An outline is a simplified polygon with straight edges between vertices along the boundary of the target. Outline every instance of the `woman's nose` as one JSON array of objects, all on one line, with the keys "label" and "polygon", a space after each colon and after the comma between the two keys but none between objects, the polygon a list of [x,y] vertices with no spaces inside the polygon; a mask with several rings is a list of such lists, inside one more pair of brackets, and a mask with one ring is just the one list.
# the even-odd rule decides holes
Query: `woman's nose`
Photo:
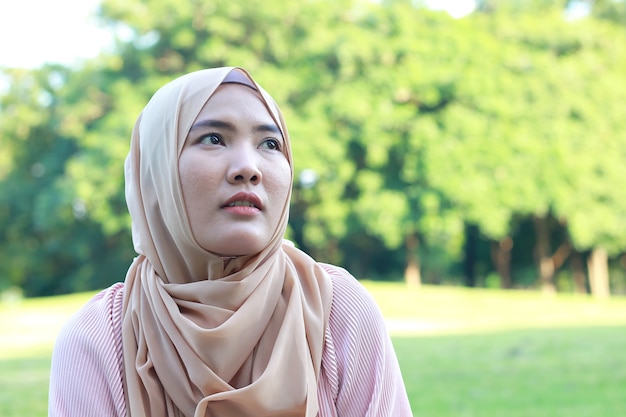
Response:
[{"label": "woman's nose", "polygon": [[254,184],[261,183],[262,175],[254,154],[254,150],[241,149],[232,154],[228,174],[228,181],[232,183],[243,183],[250,182]]}]

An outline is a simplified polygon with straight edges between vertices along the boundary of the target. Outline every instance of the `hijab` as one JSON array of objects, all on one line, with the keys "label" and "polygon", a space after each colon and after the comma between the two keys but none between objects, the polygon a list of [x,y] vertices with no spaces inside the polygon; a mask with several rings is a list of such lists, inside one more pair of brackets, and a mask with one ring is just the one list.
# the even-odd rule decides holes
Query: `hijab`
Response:
[{"label": "hijab", "polygon": [[283,135],[293,183],[293,165],[288,132],[280,110],[271,97],[242,68],[224,67],[193,72],[170,82],[156,92],[140,115],[133,129],[130,150],[125,162],[126,198],[132,221],[133,243],[137,254],[126,275],[122,335],[126,403],[129,417],[169,417],[316,416],[318,412],[317,391],[325,333],[332,295],[331,280],[313,259],[283,240],[289,213],[289,195],[284,204],[277,227],[267,246],[259,253],[233,258],[224,258],[203,249],[194,239],[185,209],[179,175],[178,160],[190,128],[204,105],[222,82],[236,82],[255,89]]}]

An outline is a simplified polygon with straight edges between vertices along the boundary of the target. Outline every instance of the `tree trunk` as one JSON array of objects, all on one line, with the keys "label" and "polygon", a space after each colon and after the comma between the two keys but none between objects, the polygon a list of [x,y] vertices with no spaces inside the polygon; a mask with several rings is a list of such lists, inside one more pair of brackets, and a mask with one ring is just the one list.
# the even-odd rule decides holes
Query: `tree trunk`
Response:
[{"label": "tree trunk", "polygon": [[588,292],[586,284],[586,277],[583,264],[582,255],[579,251],[573,251],[571,258],[570,264],[572,272],[572,277],[576,294],[577,293],[584,294]]},{"label": "tree trunk", "polygon": [[465,236],[464,251],[463,268],[465,279],[465,285],[468,287],[476,287],[476,270],[477,250],[479,231],[477,226],[473,225],[465,225]]},{"label": "tree trunk", "polygon": [[510,272],[511,250],[513,246],[513,242],[512,238],[507,236],[501,240],[492,242],[492,248],[491,252],[496,271],[500,277],[501,281],[501,288],[507,289],[512,288],[512,281]]},{"label": "tree trunk", "polygon": [[554,278],[555,269],[551,258],[550,241],[549,232],[546,218],[537,216],[534,216],[534,223],[536,236],[535,257],[540,279],[541,286],[543,293],[556,293],[556,288]]},{"label": "tree trunk", "polygon": [[421,287],[421,274],[420,270],[421,266],[418,252],[419,240],[416,233],[410,233],[406,238],[405,244],[406,246],[406,267],[404,275],[406,284],[413,287]]},{"label": "tree trunk", "polygon": [[592,251],[588,259],[588,271],[590,287],[592,295],[597,298],[608,298],[610,295],[608,267],[608,256],[606,250],[599,248],[592,249]]}]

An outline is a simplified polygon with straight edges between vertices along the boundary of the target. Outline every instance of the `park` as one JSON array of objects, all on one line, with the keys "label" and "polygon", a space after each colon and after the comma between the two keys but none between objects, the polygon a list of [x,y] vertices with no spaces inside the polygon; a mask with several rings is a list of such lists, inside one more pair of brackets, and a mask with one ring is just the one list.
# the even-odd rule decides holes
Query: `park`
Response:
[{"label": "park", "polygon": [[572,417],[625,415],[626,339],[626,121],[622,98],[626,97],[626,5],[623,1],[483,0],[461,17],[427,7],[428,2],[355,0],[291,2],[284,0],[236,2],[104,0],[99,11],[101,22],[116,38],[114,46],[75,66],[49,62],[36,68],[0,67],[0,416],[46,416],[50,359],[55,338],[63,323],[98,291],[123,280],[135,253],[124,192],[124,166],[134,120],[153,93],[165,82],[187,72],[218,66],[244,66],[272,95],[284,113],[293,146],[294,179],[286,238],[318,261],[343,266],[361,282],[380,307],[395,347],[414,416]]}]

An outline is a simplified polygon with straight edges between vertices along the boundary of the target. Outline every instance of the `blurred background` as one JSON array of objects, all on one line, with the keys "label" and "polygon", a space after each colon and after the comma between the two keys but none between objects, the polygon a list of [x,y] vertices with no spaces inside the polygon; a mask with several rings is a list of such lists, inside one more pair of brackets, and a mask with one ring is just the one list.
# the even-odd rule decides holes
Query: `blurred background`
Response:
[{"label": "blurred background", "polygon": [[626,2],[622,0],[460,0],[456,1],[352,0],[25,0],[0,4],[0,416],[46,415],[47,382],[52,344],[61,324],[99,289],[123,279],[134,254],[124,196],[123,166],[134,121],[152,94],[162,85],[183,73],[214,66],[243,66],[273,95],[285,114],[293,142],[296,175],[288,237],[318,260],[342,265],[360,279],[377,301],[388,323],[415,415],[440,416],[598,417],[626,415],[626,189]]},{"label": "blurred background", "polygon": [[284,108],[294,145],[296,175],[289,239],[321,261],[343,264],[359,278],[474,287],[528,288],[551,292],[591,293],[599,297],[626,294],[626,107],[626,3],[617,0],[405,1],[338,0],[334,1],[130,0],[35,2],[2,5],[2,44],[0,86],[0,291],[37,296],[92,290],[122,279],[134,254],[123,192],[123,165],[134,120],[153,92],[164,83],[183,73],[207,67],[229,65],[246,67]]}]

